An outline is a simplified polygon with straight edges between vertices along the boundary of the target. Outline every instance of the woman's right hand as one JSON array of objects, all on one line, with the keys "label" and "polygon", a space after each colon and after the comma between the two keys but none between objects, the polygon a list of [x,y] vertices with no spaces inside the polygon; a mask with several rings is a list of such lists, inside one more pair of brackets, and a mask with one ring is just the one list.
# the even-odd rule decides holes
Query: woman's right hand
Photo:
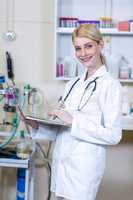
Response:
[{"label": "woman's right hand", "polygon": [[25,119],[25,122],[29,125],[34,129],[38,129],[39,127],[39,123],[31,119]]}]

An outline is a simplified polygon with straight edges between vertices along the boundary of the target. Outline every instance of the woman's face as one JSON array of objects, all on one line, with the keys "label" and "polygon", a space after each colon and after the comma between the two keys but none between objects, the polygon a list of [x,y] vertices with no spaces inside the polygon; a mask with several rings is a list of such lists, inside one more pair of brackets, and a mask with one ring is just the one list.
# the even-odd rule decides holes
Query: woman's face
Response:
[{"label": "woman's face", "polygon": [[82,64],[88,68],[93,67],[93,68],[96,67],[101,66],[101,60],[100,56],[101,54],[101,50],[103,46],[103,42],[102,41],[98,42],[95,41],[85,37],[76,37],[74,41],[75,53],[75,54],[77,58]]}]

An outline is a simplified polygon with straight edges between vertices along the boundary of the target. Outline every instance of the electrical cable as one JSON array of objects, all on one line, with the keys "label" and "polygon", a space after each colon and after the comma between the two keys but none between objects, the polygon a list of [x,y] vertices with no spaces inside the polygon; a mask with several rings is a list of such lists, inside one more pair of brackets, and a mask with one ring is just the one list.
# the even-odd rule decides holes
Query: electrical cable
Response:
[{"label": "electrical cable", "polygon": [[4,99],[4,95],[3,94],[1,98],[0,96],[0,102]]},{"label": "electrical cable", "polygon": [[0,144],[0,149],[5,148],[14,138],[16,134],[20,121],[20,118],[19,120],[17,115],[15,119],[14,117],[13,123],[13,127],[11,131],[12,135],[11,133],[10,137],[6,137],[8,138],[3,142]]}]

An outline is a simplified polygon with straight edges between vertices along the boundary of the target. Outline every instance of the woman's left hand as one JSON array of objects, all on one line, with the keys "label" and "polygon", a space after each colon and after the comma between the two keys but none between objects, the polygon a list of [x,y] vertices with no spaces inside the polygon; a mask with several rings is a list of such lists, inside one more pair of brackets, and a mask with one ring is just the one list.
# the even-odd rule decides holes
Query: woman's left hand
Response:
[{"label": "woman's left hand", "polygon": [[66,111],[62,109],[57,109],[50,111],[49,114],[51,116],[54,118],[57,117],[63,121],[65,123],[69,125],[73,124],[72,123],[73,117]]}]

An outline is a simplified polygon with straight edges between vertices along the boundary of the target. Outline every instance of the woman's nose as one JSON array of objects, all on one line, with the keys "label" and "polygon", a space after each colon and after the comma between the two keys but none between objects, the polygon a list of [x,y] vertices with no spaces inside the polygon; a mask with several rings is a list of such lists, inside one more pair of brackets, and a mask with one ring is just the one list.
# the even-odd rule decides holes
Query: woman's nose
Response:
[{"label": "woman's nose", "polygon": [[86,54],[86,53],[85,49],[81,49],[81,56],[85,56]]}]

